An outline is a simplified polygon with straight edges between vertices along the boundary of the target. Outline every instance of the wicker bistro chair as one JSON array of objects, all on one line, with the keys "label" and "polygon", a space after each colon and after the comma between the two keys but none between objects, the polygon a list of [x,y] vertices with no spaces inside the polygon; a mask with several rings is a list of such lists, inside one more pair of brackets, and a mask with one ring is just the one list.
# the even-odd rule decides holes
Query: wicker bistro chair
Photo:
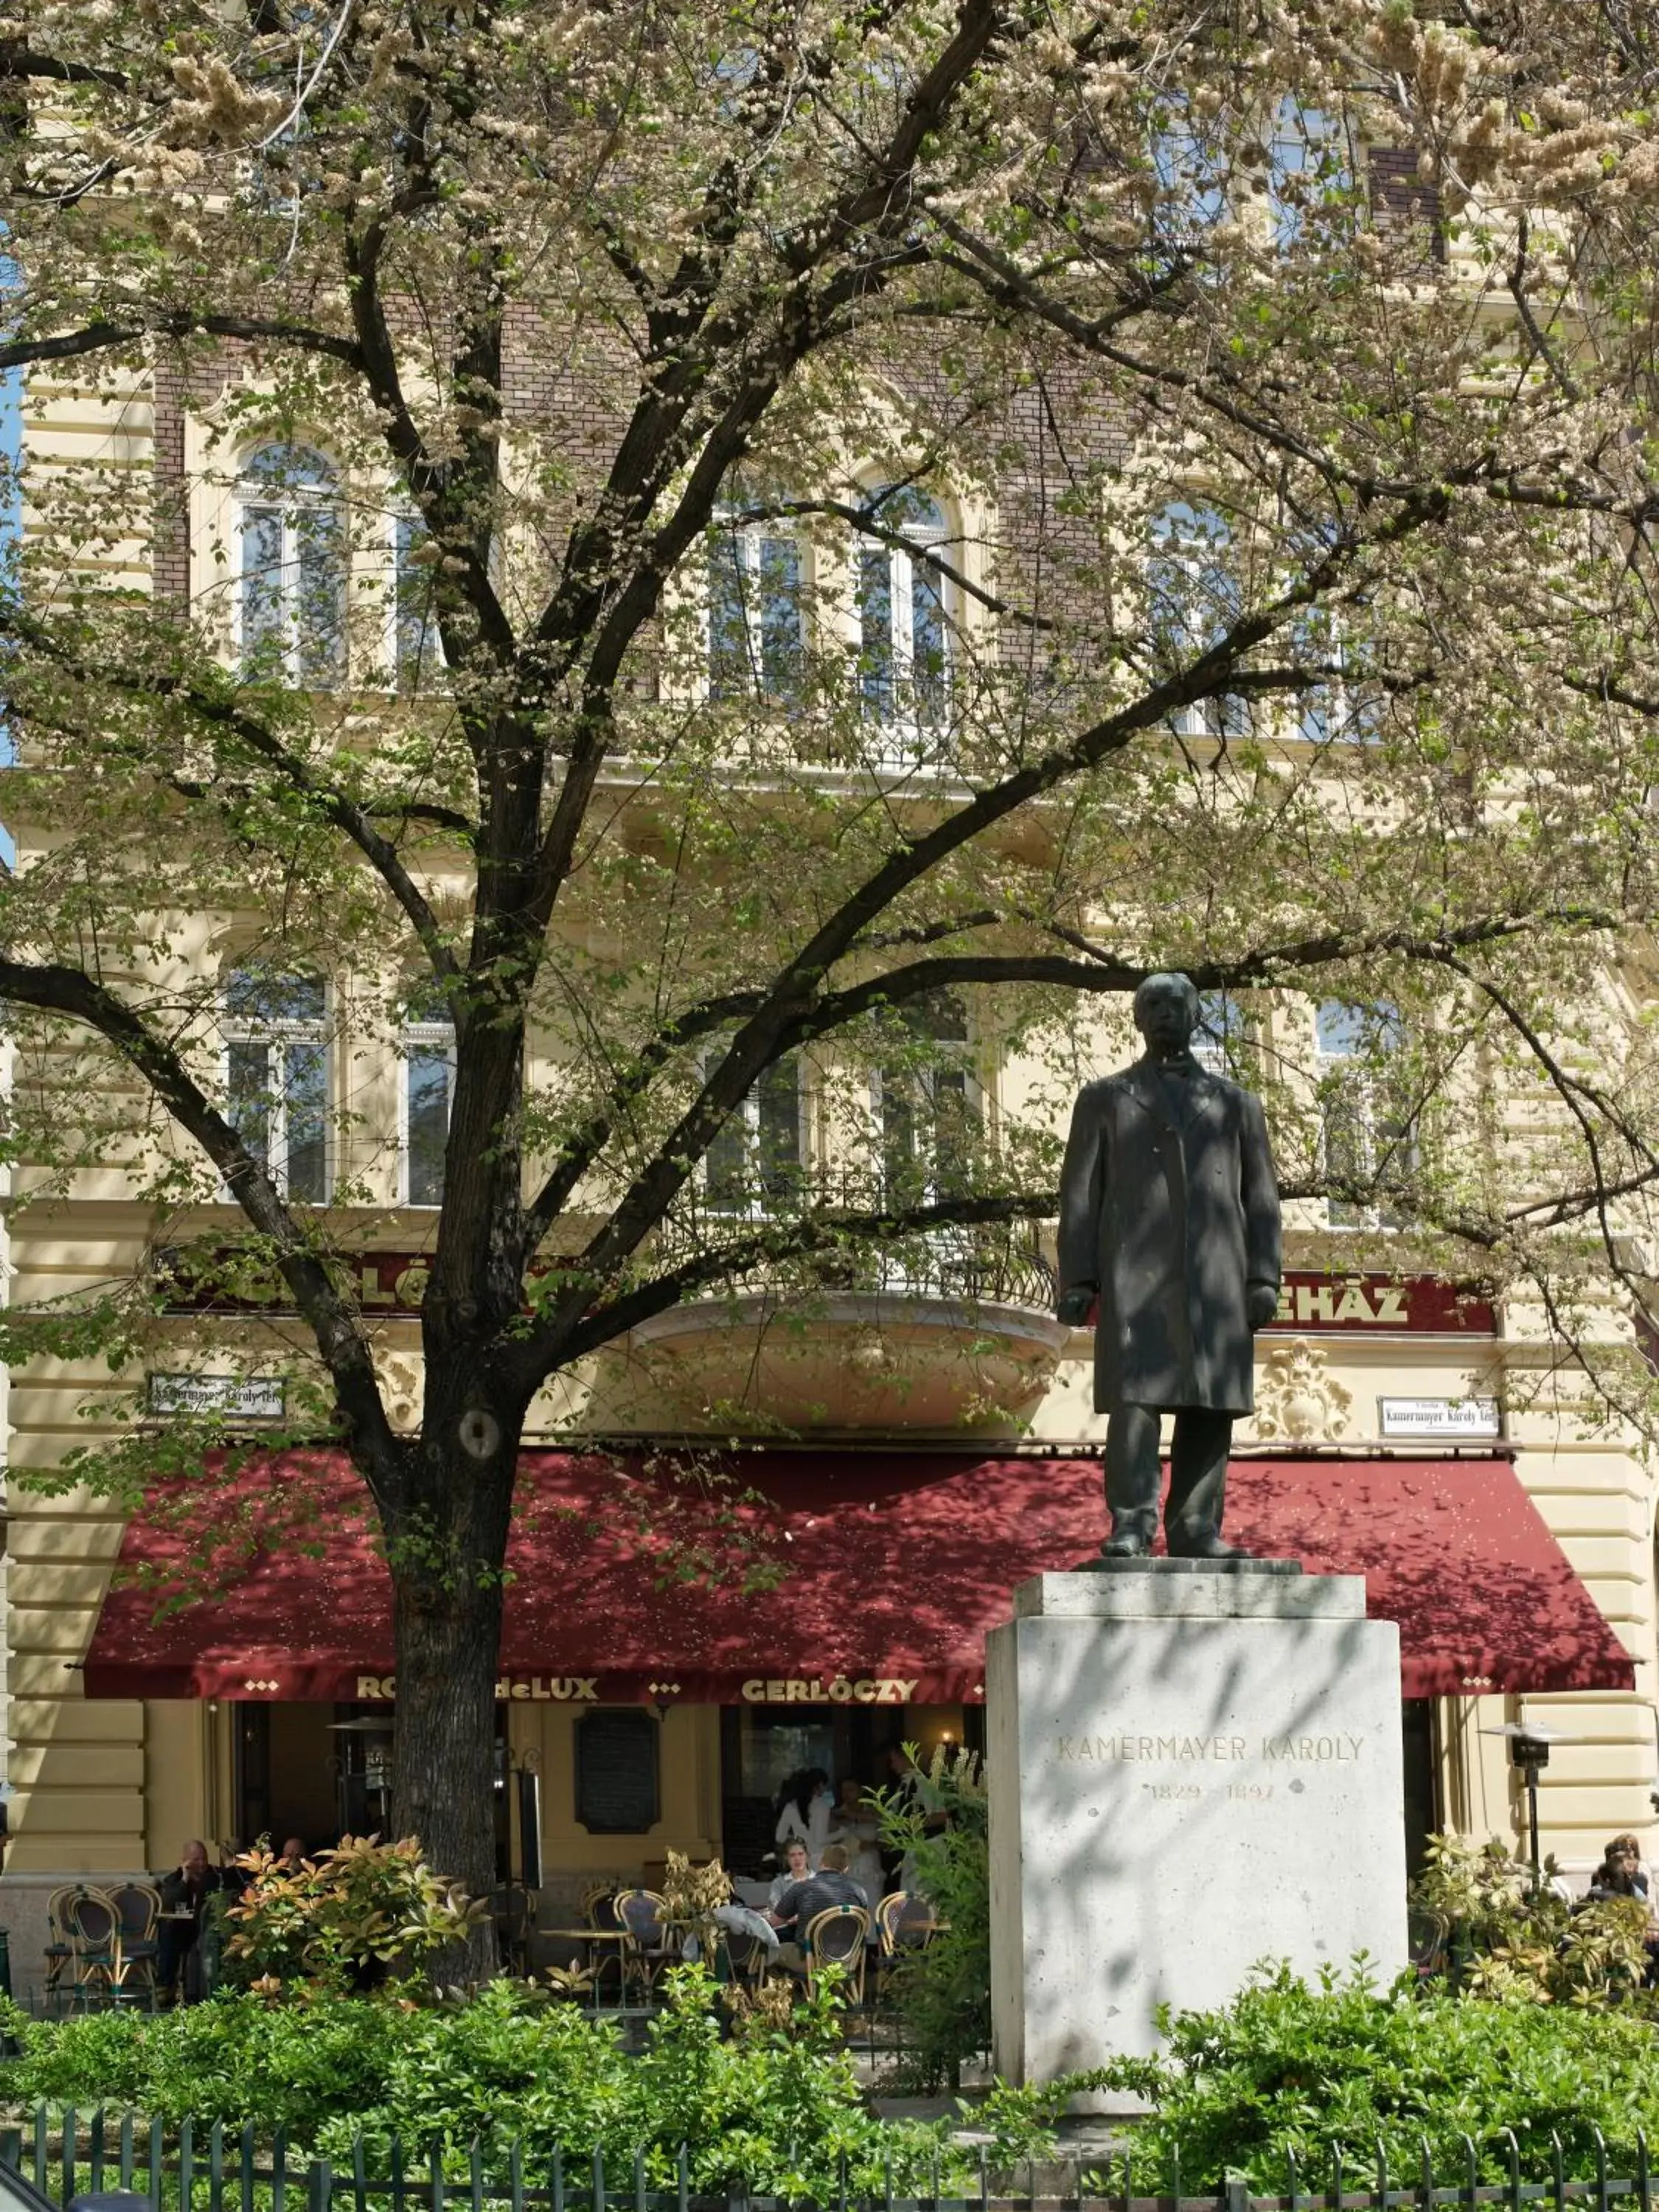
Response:
[{"label": "wicker bistro chair", "polygon": [[83,2008],[89,2008],[95,1993],[108,1999],[117,1986],[120,1968],[120,1917],[112,1899],[101,1890],[83,1884],[72,1890],[64,1905],[64,1921],[72,1952],[70,1970],[75,1996]]},{"label": "wicker bistro chair", "polygon": [[896,1891],[885,1895],[876,1907],[875,1923],[880,1957],[879,1972],[884,1984],[900,1959],[908,1952],[925,1948],[937,1930],[939,1925],[932,1902],[918,1893]]},{"label": "wicker bistro chair", "polygon": [[118,1943],[113,1983],[123,1998],[144,1994],[154,2003],[156,1964],[159,1955],[156,1928],[160,1910],[160,1894],[151,1883],[131,1881],[117,1886],[107,1893],[118,1919]]},{"label": "wicker bistro chair", "polygon": [[815,1992],[817,1976],[823,1967],[832,1964],[845,1969],[844,1990],[848,2002],[861,2004],[864,1999],[866,1942],[871,1931],[871,1916],[866,1911],[852,1904],[830,1906],[814,1916],[803,1930],[801,1947],[806,1961],[806,1981],[809,1992]]},{"label": "wicker bistro chair", "polygon": [[49,2011],[54,2002],[60,2002],[67,1988],[73,1988],[72,1966],[74,1952],[65,1916],[69,1900],[75,1893],[75,1886],[64,1886],[52,1891],[47,1901],[48,1938],[44,1953],[46,1971],[44,1992]]},{"label": "wicker bistro chair", "polygon": [[664,1926],[665,1900],[658,1893],[641,1887],[617,1891],[614,1901],[618,1923],[627,1931],[628,1940],[622,1945],[623,2001],[630,1980],[641,1988],[642,2003],[648,2005],[660,1977],[678,1955]]}]

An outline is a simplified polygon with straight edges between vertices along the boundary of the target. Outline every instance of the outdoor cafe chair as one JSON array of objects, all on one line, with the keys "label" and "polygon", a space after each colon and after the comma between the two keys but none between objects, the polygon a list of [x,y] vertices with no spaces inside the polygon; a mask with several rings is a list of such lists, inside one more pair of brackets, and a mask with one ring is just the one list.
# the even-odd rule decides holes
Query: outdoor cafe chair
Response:
[{"label": "outdoor cafe chair", "polygon": [[883,1897],[876,1909],[875,1920],[879,1954],[877,1969],[878,1991],[884,1992],[896,1966],[906,1954],[923,1948],[931,1942],[938,1925],[931,1901],[914,1893],[897,1891]]},{"label": "outdoor cafe chair", "polygon": [[95,1992],[108,1997],[117,1984],[120,1957],[120,1919],[113,1902],[102,1890],[82,1884],[72,1890],[64,1905],[64,1919],[71,1947],[71,1972],[75,1994],[83,2007],[88,2006]]},{"label": "outdoor cafe chair", "polygon": [[848,2002],[861,2004],[864,2000],[866,1944],[871,1930],[870,1913],[857,1905],[843,1904],[830,1906],[813,1916],[804,1930],[800,1943],[805,1960],[808,1993],[816,1993],[817,1977],[824,1966],[834,1964],[846,1970],[842,1987]]},{"label": "outdoor cafe chair", "polygon": [[619,1890],[613,1899],[619,1925],[627,1931],[627,1941],[622,1945],[624,2002],[629,1980],[636,1981],[641,1989],[642,2003],[648,2005],[659,1978],[676,1955],[664,1925],[665,1901],[659,1893],[641,1887]]},{"label": "outdoor cafe chair", "polygon": [[160,1894],[151,1883],[129,1881],[112,1888],[106,1893],[117,1916],[118,1942],[113,1982],[123,1996],[143,1991],[154,2002],[159,1945],[155,1934],[160,1911]]},{"label": "outdoor cafe chair", "polygon": [[73,1948],[65,1917],[68,1902],[75,1892],[75,1885],[66,1885],[52,1890],[47,1900],[48,1937],[44,1954],[46,1969],[45,1994],[48,2002],[63,1996],[66,1979],[73,1986]]}]

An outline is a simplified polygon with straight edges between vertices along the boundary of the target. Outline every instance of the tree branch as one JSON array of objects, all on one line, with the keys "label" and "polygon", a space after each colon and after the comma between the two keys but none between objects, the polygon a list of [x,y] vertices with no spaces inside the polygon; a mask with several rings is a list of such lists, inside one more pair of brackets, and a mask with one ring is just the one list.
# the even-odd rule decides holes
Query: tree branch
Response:
[{"label": "tree branch", "polygon": [[370,1352],[356,1321],[265,1170],[190,1074],[179,1052],[155,1035],[132,1006],[78,969],[0,957],[0,1000],[72,1021],[99,1034],[146,1083],[176,1123],[194,1139],[215,1166],[252,1225],[276,1246],[276,1260],[330,1373],[353,1440],[362,1447],[363,1469],[380,1501],[380,1486],[373,1470],[390,1465],[398,1449],[380,1402]]}]

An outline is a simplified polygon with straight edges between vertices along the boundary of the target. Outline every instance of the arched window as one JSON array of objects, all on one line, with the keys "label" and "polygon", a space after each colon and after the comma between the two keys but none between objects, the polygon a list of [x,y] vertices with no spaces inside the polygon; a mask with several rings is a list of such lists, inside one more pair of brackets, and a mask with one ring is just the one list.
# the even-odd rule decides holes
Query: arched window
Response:
[{"label": "arched window", "polygon": [[[1150,641],[1155,672],[1161,681],[1177,675],[1226,635],[1243,610],[1229,526],[1213,507],[1182,499],[1170,502],[1153,519],[1150,529],[1151,554],[1146,571]],[[1242,700],[1219,694],[1178,709],[1173,725],[1184,736],[1224,736],[1246,727],[1247,718]]]},{"label": "arched window", "polygon": [[[856,572],[860,645],[860,688],[866,714],[902,732],[936,732],[944,727],[949,714],[953,611],[945,578],[928,554],[942,554],[950,535],[944,511],[936,501],[912,489],[884,495],[875,508],[875,518],[894,538],[860,538]],[[914,740],[902,752],[921,750]]]},{"label": "arched window", "polygon": [[228,1115],[249,1150],[267,1169],[277,1186],[291,1200],[321,1204],[327,1197],[328,1073],[325,986],[319,978],[248,964],[231,970],[221,991]]},{"label": "arched window", "polygon": [[313,690],[335,688],[345,674],[347,550],[343,503],[336,471],[326,459],[310,447],[272,442],[250,453],[242,463],[237,486],[240,560],[239,621],[240,659],[246,672]]},{"label": "arched window", "polygon": [[453,1105],[455,1065],[455,1034],[448,1000],[434,983],[412,994],[405,1005],[402,1030],[400,1127],[402,1201],[410,1206],[437,1206],[443,1201],[448,1128]]}]

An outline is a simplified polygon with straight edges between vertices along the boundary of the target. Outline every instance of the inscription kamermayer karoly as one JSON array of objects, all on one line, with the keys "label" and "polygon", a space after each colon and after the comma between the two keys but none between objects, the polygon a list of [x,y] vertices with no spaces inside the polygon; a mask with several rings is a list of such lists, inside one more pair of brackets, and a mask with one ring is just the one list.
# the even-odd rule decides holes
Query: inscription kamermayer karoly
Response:
[{"label": "inscription kamermayer karoly", "polygon": [[1361,1757],[1366,1740],[1364,1734],[1336,1734],[1268,1735],[1200,1735],[1133,1734],[1056,1734],[1055,1757],[1060,1763],[1236,1762],[1256,1758],[1266,1763],[1340,1764],[1355,1762]]}]

